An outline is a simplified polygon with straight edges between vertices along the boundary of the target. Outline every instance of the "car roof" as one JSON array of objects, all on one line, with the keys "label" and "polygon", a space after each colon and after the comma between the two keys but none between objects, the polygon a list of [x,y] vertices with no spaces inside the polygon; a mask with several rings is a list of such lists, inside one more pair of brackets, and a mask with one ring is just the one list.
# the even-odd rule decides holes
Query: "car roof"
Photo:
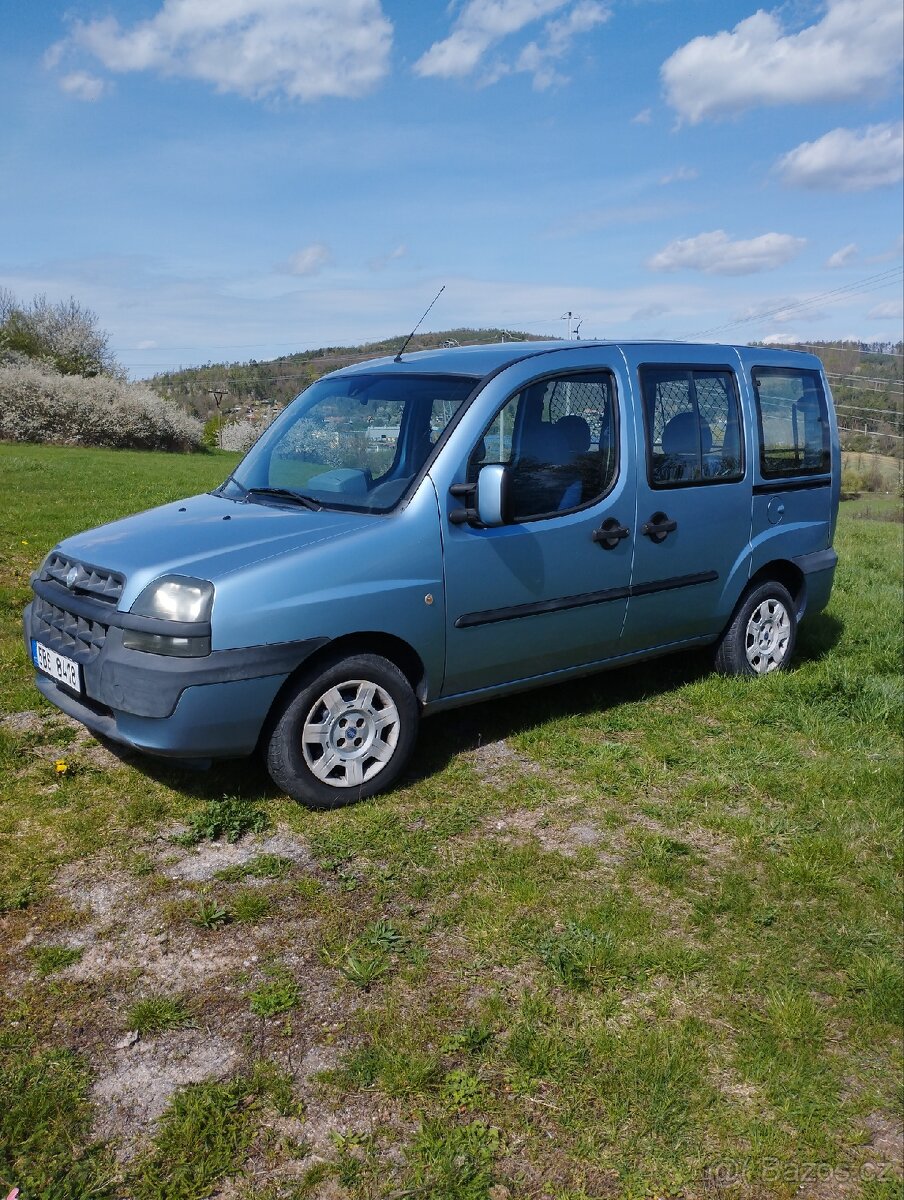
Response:
[{"label": "car roof", "polygon": [[674,346],[677,350],[683,348],[718,350],[723,358],[725,350],[736,350],[743,360],[749,362],[752,354],[773,362],[785,356],[819,366],[818,360],[811,354],[774,347],[756,347],[715,343],[695,343],[664,340],[585,340],[579,341],[559,339],[481,344],[405,352],[401,359],[389,356],[367,360],[342,368],[334,374],[415,373],[462,375],[481,378],[523,359],[558,351],[590,349],[597,347],[634,348]]}]

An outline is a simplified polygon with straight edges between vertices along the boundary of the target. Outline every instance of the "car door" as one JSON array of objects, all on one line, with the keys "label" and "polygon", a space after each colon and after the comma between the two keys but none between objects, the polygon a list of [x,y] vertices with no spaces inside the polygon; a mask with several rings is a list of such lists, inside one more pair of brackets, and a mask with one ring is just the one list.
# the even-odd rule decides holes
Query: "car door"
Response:
[{"label": "car door", "polygon": [[675,361],[677,347],[644,347],[642,360],[632,363],[631,381],[635,389],[635,426],[638,448],[636,532],[631,590],[623,647],[627,653],[716,635],[724,624],[750,570],[751,470],[735,360],[728,349],[716,359],[706,347],[680,347],[681,361]]},{"label": "car door", "polygon": [[[754,568],[774,557],[789,558],[822,550],[831,546],[838,491],[837,434],[833,429],[827,384],[816,361],[811,368],[793,360],[790,364],[777,353],[759,349],[747,352],[757,426],[757,450],[753,494],[753,520],[752,539],[755,549]],[[833,452],[836,456],[836,471],[832,470]]]},{"label": "car door", "polygon": [[[444,535],[447,628],[444,696],[449,697],[579,667],[617,654],[625,615],[631,564],[631,540],[626,522],[633,508],[634,440],[622,417],[623,369],[615,354],[581,351],[544,356],[542,374],[535,359],[508,369],[485,390],[480,425],[472,418],[470,436],[451,473],[437,483]],[[481,466],[501,462],[511,469],[513,521],[491,529],[461,518],[462,505],[468,503]]]}]

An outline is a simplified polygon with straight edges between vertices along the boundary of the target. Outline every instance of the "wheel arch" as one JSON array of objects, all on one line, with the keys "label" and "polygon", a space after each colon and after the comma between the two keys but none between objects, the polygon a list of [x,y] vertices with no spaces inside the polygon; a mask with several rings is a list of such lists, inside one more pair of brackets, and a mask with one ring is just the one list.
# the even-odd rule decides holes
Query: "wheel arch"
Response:
[{"label": "wheel arch", "polygon": [[296,687],[300,678],[316,672],[319,667],[340,657],[347,657],[363,653],[377,654],[391,661],[406,677],[420,704],[425,702],[427,687],[427,673],[423,662],[416,650],[408,643],[394,635],[379,631],[363,631],[329,640],[300,664],[285,680],[274,698],[262,727],[259,744],[265,740],[275,721],[287,697]]},{"label": "wheel arch", "polygon": [[796,621],[802,620],[806,607],[806,576],[799,566],[786,559],[777,559],[763,565],[751,576],[738,601],[735,611],[752,589],[765,582],[776,581],[784,586],[794,602]]}]

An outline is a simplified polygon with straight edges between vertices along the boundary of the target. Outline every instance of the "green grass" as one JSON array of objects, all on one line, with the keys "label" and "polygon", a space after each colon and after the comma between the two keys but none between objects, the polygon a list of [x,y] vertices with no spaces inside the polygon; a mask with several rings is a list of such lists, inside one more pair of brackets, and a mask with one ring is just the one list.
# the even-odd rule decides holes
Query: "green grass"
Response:
[{"label": "green grass", "polygon": [[[15,1002],[1,1012],[0,1184],[31,1197],[204,1197],[228,1185],[259,1200],[316,1195],[329,1181],[351,1200],[410,1196],[483,1200],[495,1183],[526,1200],[711,1194],[721,1163],[744,1175],[723,1193],[790,1200],[805,1163],[836,1173],[886,1173],[848,1192],[874,1200],[897,1193],[893,1168],[880,1160],[900,1119],[901,1028],[902,528],[869,498],[842,506],[836,543],[841,559],[830,609],[803,623],[793,672],[761,681],[716,678],[702,656],[678,656],[426,721],[411,773],[393,793],[338,812],[311,814],[278,795],[255,763],[227,764],[201,776],[151,761],[96,764],[90,743],[61,728],[34,690],[17,629],[29,572],[62,534],[137,507],[207,488],[226,472],[227,459],[0,446],[0,692],[4,712],[38,714],[0,726],[0,946],[19,970]],[[110,1050],[130,1027],[150,1036],[174,1028],[196,1048],[219,1036],[235,1051],[230,1076],[176,1089],[160,1123],[144,1130],[137,1158],[117,1176],[111,1151],[92,1142],[90,1083],[132,1050]],[[259,851],[243,864],[214,868],[230,842],[273,827],[303,845],[296,861]],[[62,954],[89,921],[99,975],[65,971]],[[60,871],[80,871],[85,888],[124,887],[100,918],[77,887],[62,898]],[[333,1113],[337,1132],[323,1160],[306,1158],[312,1113]],[[170,864],[199,855],[210,854],[213,880],[185,881]],[[477,748],[505,738],[512,757],[490,770]],[[73,774],[58,781],[53,766],[63,747]]]},{"label": "green grass", "polygon": [[299,1000],[299,989],[293,978],[283,968],[275,967],[268,972],[269,978],[260,984],[249,993],[249,1006],[252,1013],[259,1017],[270,1017],[286,1013],[295,1007]]},{"label": "green grass", "polygon": [[4,1195],[18,1185],[24,1200],[113,1200],[116,1174],[110,1155],[99,1145],[90,1141],[91,1110],[87,1096],[90,1077],[83,1061],[68,1052],[20,1047],[15,1044],[0,1043],[0,1184],[0,1190]]},{"label": "green grass", "polygon": [[229,843],[234,843],[247,833],[260,833],[269,828],[269,817],[263,810],[236,796],[228,796],[208,801],[204,808],[192,816],[187,830],[173,839],[180,845],[188,847],[197,845],[204,840],[223,840]]},{"label": "green grass", "polygon": [[143,1035],[153,1034],[181,1028],[190,1023],[192,1015],[180,997],[158,996],[145,997],[132,1004],[126,1014],[124,1023],[128,1029]]},{"label": "green grass", "polygon": [[254,1129],[248,1109],[249,1085],[245,1080],[239,1079],[226,1084],[210,1083],[190,1086],[180,1093],[164,1115],[150,1150],[133,1170],[132,1196],[137,1200],[199,1200],[210,1195],[217,1182],[240,1166],[251,1145]]},{"label": "green grass", "polygon": [[79,961],[83,954],[83,949],[49,945],[35,948],[31,950],[29,955],[39,975],[44,976],[54,974]]}]

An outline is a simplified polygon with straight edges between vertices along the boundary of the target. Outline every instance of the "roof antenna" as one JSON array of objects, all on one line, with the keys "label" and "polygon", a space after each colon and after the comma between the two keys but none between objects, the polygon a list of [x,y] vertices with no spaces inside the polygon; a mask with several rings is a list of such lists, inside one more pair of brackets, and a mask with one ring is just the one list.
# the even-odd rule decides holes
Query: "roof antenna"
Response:
[{"label": "roof antenna", "polygon": [[411,332],[408,336],[403,345],[395,357],[393,361],[398,362],[402,362],[402,355],[418,329],[442,293],[445,289],[445,285],[443,285]]}]

